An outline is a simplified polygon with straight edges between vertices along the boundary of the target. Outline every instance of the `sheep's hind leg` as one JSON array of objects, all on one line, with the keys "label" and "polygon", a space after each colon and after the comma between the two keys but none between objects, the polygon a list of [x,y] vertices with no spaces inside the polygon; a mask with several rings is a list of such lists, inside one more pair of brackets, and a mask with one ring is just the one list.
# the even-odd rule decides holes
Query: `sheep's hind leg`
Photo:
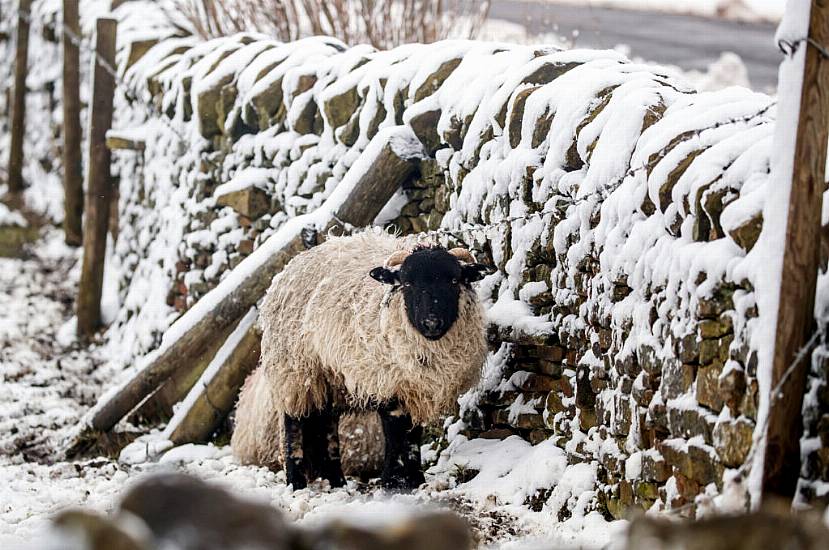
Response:
[{"label": "sheep's hind leg", "polygon": [[421,468],[420,445],[422,437],[422,427],[413,425],[411,417],[403,411],[399,404],[393,403],[386,407],[381,407],[379,411],[385,438],[385,454],[383,471],[381,481],[384,486],[391,489],[415,489],[425,481]]},{"label": "sheep's hind leg", "polygon": [[304,431],[303,420],[285,414],[284,418],[285,440],[285,454],[284,461],[287,483],[293,486],[293,490],[299,490],[307,487],[306,468],[306,463],[304,453],[303,434]]},{"label": "sheep's hind leg", "polygon": [[305,435],[304,446],[305,455],[308,461],[311,479],[315,479],[319,477],[327,479],[332,487],[341,487],[345,485],[345,478],[342,471],[340,456],[340,449],[338,432],[339,416],[336,412],[330,409],[322,411],[316,411],[303,420],[303,431]]}]

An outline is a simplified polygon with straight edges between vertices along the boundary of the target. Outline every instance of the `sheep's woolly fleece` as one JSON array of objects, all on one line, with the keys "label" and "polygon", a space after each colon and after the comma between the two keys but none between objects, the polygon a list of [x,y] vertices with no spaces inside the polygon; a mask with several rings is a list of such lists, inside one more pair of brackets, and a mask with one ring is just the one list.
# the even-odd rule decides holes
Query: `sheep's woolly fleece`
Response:
[{"label": "sheep's woolly fleece", "polygon": [[429,422],[453,408],[459,395],[477,383],[487,352],[483,311],[473,289],[461,291],[458,319],[446,335],[436,341],[425,340],[408,321],[401,293],[388,293],[389,287],[369,278],[370,268],[381,266],[395,252],[409,249],[411,243],[382,232],[368,231],[352,237],[333,238],[295,258],[273,281],[261,310],[263,334],[261,365],[244,387],[237,412],[237,425],[233,446],[239,457],[268,456],[257,449],[262,445],[271,446],[278,418],[284,413],[299,417],[323,407],[331,397],[344,400],[344,405],[359,409],[371,403],[398,399],[416,422]]},{"label": "sheep's woolly fleece", "polygon": [[487,350],[483,312],[473,290],[465,290],[461,293],[458,319],[446,335],[436,341],[425,340],[408,321],[401,293],[386,294],[389,288],[368,277],[368,270],[384,263],[391,254],[407,247],[406,241],[381,232],[366,232],[354,237],[334,238],[296,258],[283,273],[274,280],[262,309],[263,345],[263,366],[273,382],[280,410],[299,417],[310,409],[323,405],[328,394],[339,393],[346,395],[350,405],[358,408],[376,400],[400,399],[417,423],[432,421],[455,405],[458,396],[477,381]]}]

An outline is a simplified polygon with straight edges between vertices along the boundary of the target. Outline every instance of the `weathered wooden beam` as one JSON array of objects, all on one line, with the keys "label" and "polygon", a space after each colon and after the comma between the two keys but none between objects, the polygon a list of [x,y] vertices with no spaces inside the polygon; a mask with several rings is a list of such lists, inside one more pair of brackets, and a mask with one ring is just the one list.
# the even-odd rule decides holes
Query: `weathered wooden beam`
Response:
[{"label": "weathered wooden beam", "polygon": [[259,360],[261,339],[256,323],[258,311],[253,307],[245,316],[217,353],[213,360],[190,391],[165,429],[164,437],[177,445],[207,441],[235,404],[239,391],[246,378],[255,368]]},{"label": "weathered wooden beam", "polygon": [[[772,369],[771,388],[780,387],[770,398],[763,471],[762,493],[764,498],[775,495],[791,498],[794,494],[800,470],[800,439],[803,427],[801,415],[807,375],[810,363],[807,358],[795,363],[796,355],[807,342],[814,327],[814,302],[820,254],[820,233],[822,198],[825,186],[825,174],[829,126],[829,62],[813,44],[829,46],[829,0],[812,0],[808,36],[814,44],[804,41],[797,46],[806,50],[802,87],[800,91],[799,111],[787,112],[785,103],[781,100],[777,123],[784,132],[791,119],[797,119],[797,132],[791,162],[791,188],[788,210]],[[775,185],[787,185],[787,181],[775,181]],[[788,179],[790,174],[777,174]]]},{"label": "weathered wooden beam", "polygon": [[14,81],[12,105],[11,136],[8,165],[8,188],[10,193],[15,194],[20,193],[25,189],[22,174],[23,162],[23,144],[25,133],[26,85],[26,78],[28,67],[29,34],[30,26],[29,19],[31,15],[31,0],[19,0],[18,10]]},{"label": "weathered wooden beam", "polygon": [[85,420],[86,424],[66,451],[70,456],[85,446],[98,434],[108,431],[165,381],[175,374],[193,370],[192,358],[202,356],[215,339],[216,335],[237,322],[265,293],[273,278],[291,259],[309,247],[309,230],[323,236],[334,227],[344,231],[369,225],[400,186],[416,174],[415,160],[421,156],[421,145],[407,127],[388,128],[375,136],[325,203],[312,213],[291,219],[240,264],[214,289],[206,295],[172,325],[164,335],[160,348],[145,358],[138,373],[103,402],[95,406]]},{"label": "weathered wooden beam", "polygon": [[122,132],[111,130],[107,132],[106,141],[106,146],[110,151],[119,150],[144,151],[146,147],[145,141],[127,132]]},{"label": "weathered wooden beam", "polygon": [[193,359],[189,367],[175,372],[170,377],[163,381],[157,389],[139,404],[128,418],[129,423],[135,425],[151,425],[168,421],[173,415],[173,407],[188,395],[188,393],[210,364],[224,343],[226,339],[236,328],[236,324],[232,324],[214,334],[213,340],[201,356]]},{"label": "weathered wooden beam", "polygon": [[89,166],[85,209],[86,213],[83,236],[83,258],[76,310],[78,319],[77,328],[79,337],[88,338],[100,327],[101,321],[100,307],[107,236],[113,192],[113,180],[110,173],[111,155],[105,144],[106,134],[112,124],[115,78],[101,63],[101,58],[111,67],[115,67],[115,55],[117,22],[113,19],[99,18],[96,27],[96,59],[93,72],[93,88],[88,145]]},{"label": "weathered wooden beam", "polygon": [[82,159],[81,154],[82,132],[80,117],[81,105],[79,91],[80,80],[79,61],[79,48],[72,39],[81,35],[79,20],[79,0],[63,0],[63,67],[62,95],[63,117],[63,139],[64,227],[65,243],[74,246],[82,245],[82,222],[84,201]]}]

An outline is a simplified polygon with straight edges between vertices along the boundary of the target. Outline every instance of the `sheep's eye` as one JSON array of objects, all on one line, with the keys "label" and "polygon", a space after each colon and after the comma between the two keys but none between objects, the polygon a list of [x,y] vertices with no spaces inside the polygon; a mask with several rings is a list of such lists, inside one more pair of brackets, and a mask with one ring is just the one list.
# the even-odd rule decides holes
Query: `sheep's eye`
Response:
[{"label": "sheep's eye", "polygon": [[459,282],[460,281],[456,278],[453,278],[451,281],[451,282],[453,285],[457,285]]}]

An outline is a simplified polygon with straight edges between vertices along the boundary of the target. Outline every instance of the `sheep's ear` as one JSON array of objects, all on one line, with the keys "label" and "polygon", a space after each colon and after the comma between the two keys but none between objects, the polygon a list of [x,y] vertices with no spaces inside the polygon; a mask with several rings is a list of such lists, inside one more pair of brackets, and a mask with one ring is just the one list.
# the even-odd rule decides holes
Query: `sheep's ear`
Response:
[{"label": "sheep's ear", "polygon": [[373,279],[385,284],[399,284],[400,280],[398,270],[393,270],[380,266],[382,267],[377,267],[371,270],[369,274]]},{"label": "sheep's ear", "polygon": [[461,277],[463,282],[467,284],[481,280],[488,274],[494,272],[494,269],[489,266],[478,263],[474,263],[470,264],[463,264],[461,268]]}]

